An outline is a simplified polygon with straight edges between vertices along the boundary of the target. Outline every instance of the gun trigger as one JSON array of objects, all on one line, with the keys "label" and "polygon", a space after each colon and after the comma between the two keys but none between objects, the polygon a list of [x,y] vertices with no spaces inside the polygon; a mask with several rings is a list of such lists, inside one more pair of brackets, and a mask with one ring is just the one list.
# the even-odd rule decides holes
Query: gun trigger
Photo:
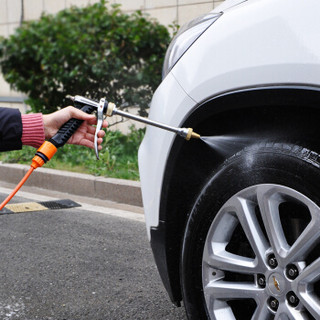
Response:
[{"label": "gun trigger", "polygon": [[100,100],[99,105],[97,111],[97,122],[95,134],[94,139],[94,144],[95,152],[97,160],[99,160],[98,141],[98,132],[101,130],[104,118],[103,111],[104,113],[105,99],[103,98],[101,99]]}]

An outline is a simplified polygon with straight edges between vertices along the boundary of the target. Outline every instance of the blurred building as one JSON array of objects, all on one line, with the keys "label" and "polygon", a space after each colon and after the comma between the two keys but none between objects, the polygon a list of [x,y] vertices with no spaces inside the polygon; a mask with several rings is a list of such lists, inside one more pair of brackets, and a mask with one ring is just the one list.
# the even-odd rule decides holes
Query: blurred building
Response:
[{"label": "blurred building", "polygon": [[[132,0],[110,0],[108,4],[119,3],[123,12],[129,13],[138,10],[148,14],[152,17],[156,18],[159,22],[165,25],[169,25],[174,22],[181,25],[197,16],[208,12],[224,1],[222,0]],[[84,6],[100,1],[98,0],[0,0],[0,36],[8,37],[23,21],[36,20],[40,17],[43,12],[53,14],[71,6]],[[9,106],[19,108],[22,112],[26,111],[27,107],[23,102],[25,97],[21,93],[10,90],[9,86],[0,75],[0,106]]]}]

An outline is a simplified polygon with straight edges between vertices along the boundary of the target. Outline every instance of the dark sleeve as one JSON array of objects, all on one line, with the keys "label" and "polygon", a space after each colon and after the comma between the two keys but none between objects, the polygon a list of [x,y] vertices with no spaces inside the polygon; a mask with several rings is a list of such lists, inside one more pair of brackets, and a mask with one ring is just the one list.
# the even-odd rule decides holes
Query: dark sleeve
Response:
[{"label": "dark sleeve", "polygon": [[20,149],[22,148],[22,144],[21,140],[22,134],[22,125],[21,114],[18,109],[4,108],[0,108],[0,151],[6,151]]}]

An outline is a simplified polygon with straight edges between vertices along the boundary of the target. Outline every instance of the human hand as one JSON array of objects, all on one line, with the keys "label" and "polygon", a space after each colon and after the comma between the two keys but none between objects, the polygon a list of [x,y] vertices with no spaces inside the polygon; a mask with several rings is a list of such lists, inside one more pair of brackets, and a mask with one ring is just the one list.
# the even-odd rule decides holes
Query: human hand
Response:
[{"label": "human hand", "polygon": [[[74,118],[85,121],[81,125],[68,141],[67,143],[85,146],[94,149],[94,137],[96,128],[93,126],[97,123],[95,115],[88,114],[74,107],[70,106],[53,113],[47,115],[43,115],[44,128],[45,134],[45,138],[49,139],[54,136],[62,125],[72,118]],[[102,149],[101,143],[102,143],[105,133],[102,129],[98,133],[98,150]],[[106,128],[108,124],[105,120],[102,127]]]}]

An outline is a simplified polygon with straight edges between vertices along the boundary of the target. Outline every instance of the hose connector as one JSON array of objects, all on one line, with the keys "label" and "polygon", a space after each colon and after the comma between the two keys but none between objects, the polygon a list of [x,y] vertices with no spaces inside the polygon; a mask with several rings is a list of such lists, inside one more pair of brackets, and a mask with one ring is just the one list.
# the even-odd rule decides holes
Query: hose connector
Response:
[{"label": "hose connector", "polygon": [[57,149],[51,142],[47,141],[45,141],[39,148],[36,153],[36,154],[32,160],[32,162],[31,166],[35,169],[42,166],[45,163],[51,159],[55,153],[56,153]]}]

